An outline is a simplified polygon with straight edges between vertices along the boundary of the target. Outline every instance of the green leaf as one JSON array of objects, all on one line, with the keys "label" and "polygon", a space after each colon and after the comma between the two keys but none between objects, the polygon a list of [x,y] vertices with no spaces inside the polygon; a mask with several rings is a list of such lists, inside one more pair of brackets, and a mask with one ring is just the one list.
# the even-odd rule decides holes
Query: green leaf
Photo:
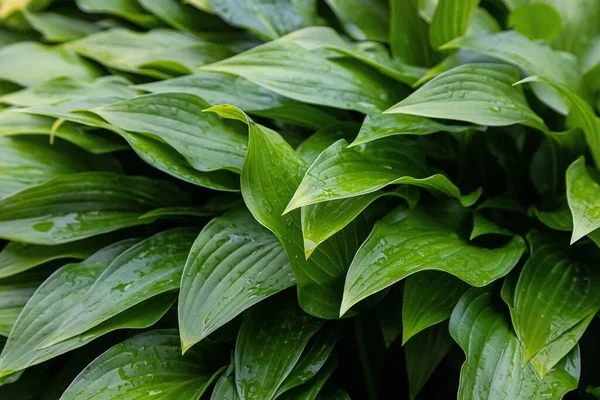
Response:
[{"label": "green leaf", "polygon": [[548,373],[543,381],[539,379],[531,365],[521,366],[523,351],[519,342],[504,314],[494,305],[492,293],[489,289],[472,289],[462,297],[452,314],[450,321],[450,333],[466,354],[467,358],[461,370],[460,387],[457,399],[488,398],[535,399],[542,397],[559,400],[568,392],[576,388],[579,380],[580,368],[579,349],[575,349]]},{"label": "green leaf", "polygon": [[448,333],[448,328],[446,323],[433,326],[421,332],[415,336],[405,344],[405,350],[406,364],[409,386],[409,398],[412,400],[416,398],[422,388],[440,363],[449,352],[453,344],[452,339]]},{"label": "green leaf", "polygon": [[[519,67],[525,75],[541,75],[566,86],[578,93],[582,91],[582,78],[577,60],[570,54],[554,51],[550,48],[539,43],[532,41],[513,31],[464,37],[447,44],[444,48],[449,49],[461,49],[474,51],[501,60]],[[532,87],[537,97],[548,106],[563,114],[567,114],[569,107],[569,102],[564,93],[561,93],[554,88],[535,82]],[[518,80],[513,78],[511,84]]]},{"label": "green leaf", "polygon": [[[63,76],[82,79],[93,79],[101,75],[100,70],[95,66],[74,53],[59,46],[48,46],[38,43],[25,41],[2,47],[0,51],[0,79],[16,83],[22,86],[31,86],[46,80]],[[45,68],[39,68],[41,64]]]},{"label": "green leaf", "polygon": [[118,256],[98,277],[80,301],[72,305],[69,313],[63,318],[62,323],[44,342],[42,348],[59,343],[82,333],[146,300],[163,293],[179,289],[182,274],[189,251],[196,236],[196,229],[183,227],[166,230],[140,242]]},{"label": "green leaf", "polygon": [[[569,207],[571,211],[573,223],[573,230],[571,238],[571,245],[583,237],[593,232],[600,227],[600,222],[598,204],[598,199],[600,195],[600,183],[593,177],[597,175],[596,170],[588,170],[585,165],[585,158],[582,156],[572,163],[567,170],[566,176],[567,186],[567,199]],[[593,176],[590,172],[594,172]]]},{"label": "green leaf", "polygon": [[315,107],[279,95],[242,77],[222,73],[206,71],[201,71],[195,74],[136,86],[139,89],[155,93],[173,92],[188,93],[199,96],[209,104],[233,104],[251,114],[284,121],[316,129],[337,122],[335,117]]},{"label": "green leaf", "polygon": [[257,222],[247,210],[235,210],[210,221],[196,239],[190,251],[182,277],[178,308],[179,312],[179,324],[182,346],[184,351],[203,339],[253,305],[276,293],[295,284],[295,279],[284,250],[277,238]]},{"label": "green leaf", "polygon": [[48,275],[48,270],[38,270],[28,272],[7,278],[0,279],[0,336],[9,336],[11,329],[26,303],[43,281]]},{"label": "green leaf", "polygon": [[425,162],[425,156],[414,141],[404,138],[392,137],[349,148],[347,142],[342,139],[336,142],[322,152],[309,168],[284,212],[288,212],[297,208],[325,201],[338,200],[372,193],[390,184],[405,184],[426,188],[438,195],[447,195],[461,200],[465,206],[473,204],[480,195],[480,191],[464,196],[461,195],[459,189],[444,176],[440,174],[433,175]]},{"label": "green leaf", "polygon": [[215,386],[211,395],[210,400],[240,400],[236,390],[234,375],[234,362],[233,360],[227,369],[220,377],[216,382]]},{"label": "green leaf", "polygon": [[41,34],[45,41],[61,43],[73,40],[99,31],[99,27],[91,23],[84,20],[57,13],[49,12],[34,13],[26,12],[24,14],[25,18],[32,28]]},{"label": "green leaf", "polygon": [[519,78],[519,73],[515,68],[507,65],[493,64],[467,64],[456,67],[437,76],[402,101],[385,112],[392,114],[396,113],[416,115],[433,118],[440,118],[471,122],[476,124],[492,126],[502,126],[520,123],[543,131],[547,129],[542,119],[531,110],[521,89],[512,86]]},{"label": "green leaf", "polygon": [[473,215],[473,228],[470,235],[470,240],[472,240],[483,235],[489,234],[493,234],[511,236],[512,234],[509,230],[501,227],[496,224],[492,221],[487,218],[480,212],[475,212]]},{"label": "green leaf", "polygon": [[152,27],[157,25],[159,21],[152,15],[147,13],[136,0],[76,0],[77,7],[86,13],[93,14],[108,14],[116,16],[145,27]]},{"label": "green leaf", "polygon": [[[568,353],[572,350],[595,314],[600,310],[600,275],[595,267],[595,260],[578,259],[569,253],[568,243],[564,236],[533,233],[528,235],[532,254],[522,270],[514,292],[514,305],[511,309],[512,320],[518,337],[523,347],[523,364],[541,352],[543,357],[532,363],[542,378],[555,365]],[[556,344],[560,345],[550,350],[543,349]]]},{"label": "green leaf", "polygon": [[296,149],[296,153],[309,165],[313,163],[323,151],[327,149],[331,145],[340,139],[350,140],[355,137],[360,126],[358,123],[347,121],[349,122],[341,122],[322,127],[303,141]]},{"label": "green leaf", "polygon": [[334,12],[342,24],[346,32],[353,38],[357,40],[372,40],[386,42],[388,41],[389,23],[389,15],[388,2],[384,0],[325,0]]},{"label": "green leaf", "polygon": [[83,400],[101,394],[102,398],[132,400],[136,398],[157,396],[166,400],[195,400],[199,398],[220,372],[219,368],[226,364],[218,348],[213,344],[201,344],[182,356],[177,331],[169,329],[145,332],[114,346],[97,358],[81,372],[62,395],[60,400]]},{"label": "green leaf", "polygon": [[142,214],[156,208],[188,204],[189,199],[172,184],[143,177],[136,177],[100,172],[90,172],[59,176],[0,200],[0,237],[7,239],[36,244],[59,244],[78,240],[128,227],[152,222],[152,220],[137,218]]},{"label": "green leaf", "polygon": [[178,30],[193,33],[205,30],[219,30],[227,25],[218,19],[200,11],[196,8],[190,5],[172,0],[138,0],[138,2],[144,9],[153,14],[165,23]]},{"label": "green leaf", "polygon": [[508,25],[521,34],[532,40],[545,40],[550,41],[555,39],[559,36],[561,29],[561,15],[557,12],[555,8],[550,5],[543,3],[527,4],[514,8],[509,16]]},{"label": "green leaf", "polygon": [[176,75],[193,73],[197,67],[229,57],[235,53],[226,45],[208,42],[191,35],[168,29],[156,29],[141,33],[121,28],[114,28],[91,35],[67,44],[66,48],[74,51],[81,55],[97,61],[105,66],[119,70],[146,75],[156,78],[166,78]]},{"label": "green leaf", "polygon": [[418,4],[419,0],[390,0],[390,31],[389,38],[391,49],[393,56],[411,65],[415,65],[430,66],[433,57],[433,53],[429,46],[428,35],[428,25],[419,15],[419,8]]},{"label": "green leaf", "polygon": [[64,321],[73,307],[85,298],[85,294],[114,258],[136,243],[140,239],[128,239],[105,247],[80,263],[66,265],[60,268],[39,287],[25,306],[14,326],[0,357],[0,376],[5,376],[50,359],[82,346],[104,334],[121,328],[145,328],[155,323],[173,304],[175,297],[170,293],[142,303],[80,335],[56,345],[40,349],[42,344]]},{"label": "green leaf", "polygon": [[140,133],[149,134],[167,143],[181,153],[192,166],[201,171],[212,171],[222,169],[227,169],[238,172],[242,167],[247,145],[247,137],[226,124],[218,116],[207,113],[202,113],[201,110],[208,108],[208,104],[198,97],[194,95],[182,93],[160,93],[146,95],[96,108],[88,109],[120,129]]},{"label": "green leaf", "polygon": [[336,354],[332,354],[328,359],[326,363],[319,371],[314,378],[310,380],[306,383],[291,390],[283,394],[279,399],[284,400],[316,400],[322,388],[338,366],[338,358]]},{"label": "green leaf", "polygon": [[600,32],[597,21],[600,16],[600,4],[594,0],[581,0],[577,2],[558,0],[543,0],[543,2],[552,6],[562,15],[562,23],[560,37],[553,43],[555,47],[579,56],[583,50],[585,50],[591,39],[595,37]]},{"label": "green leaf", "polygon": [[[414,336],[430,327],[439,323],[449,318],[457,302],[468,289],[469,285],[459,279],[439,271],[424,271],[408,277],[404,286],[402,306],[402,324],[403,344],[407,343]],[[430,337],[426,334],[424,338]]]},{"label": "green leaf", "polygon": [[257,47],[222,61],[201,67],[205,70],[227,73],[240,76],[279,94],[299,101],[333,107],[354,110],[366,113],[375,110],[384,110],[394,99],[394,84],[368,67],[345,60],[328,60],[289,40],[278,40]]},{"label": "green leaf", "polygon": [[298,362],[308,342],[322,327],[324,321],[310,316],[305,313],[297,306],[295,297],[285,295],[275,297],[263,302],[248,310],[244,315],[242,326],[239,332],[235,349],[235,378],[237,391],[241,399],[252,399],[269,400],[274,399],[277,391]]},{"label": "green leaf", "polygon": [[478,0],[440,0],[429,28],[429,38],[431,46],[436,49],[450,41],[465,34],[472,16],[480,1]]},{"label": "green leaf", "polygon": [[470,212],[454,203],[439,205],[420,206],[409,210],[398,208],[377,222],[372,232],[358,251],[348,270],[340,314],[343,315],[351,306],[414,273],[427,270],[435,270],[447,272],[474,286],[484,286],[502,277],[512,270],[525,250],[525,243],[521,237],[515,236],[505,245],[494,249],[478,247],[470,243],[466,234],[461,232],[461,228],[470,216]]}]

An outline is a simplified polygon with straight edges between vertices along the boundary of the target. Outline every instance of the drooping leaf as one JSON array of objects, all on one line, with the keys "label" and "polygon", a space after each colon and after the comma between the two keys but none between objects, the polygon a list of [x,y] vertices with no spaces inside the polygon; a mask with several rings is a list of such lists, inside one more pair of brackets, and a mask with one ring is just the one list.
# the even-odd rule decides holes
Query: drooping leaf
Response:
[{"label": "drooping leaf", "polygon": [[525,4],[512,10],[507,24],[517,32],[533,40],[545,40],[549,41],[555,39],[559,36],[561,28],[561,16],[553,6],[541,2],[537,3]]},{"label": "drooping leaf", "polygon": [[470,218],[470,212],[453,203],[444,206],[439,204],[415,207],[409,211],[399,207],[377,222],[371,234],[361,246],[348,270],[340,315],[344,314],[352,305],[414,273],[426,270],[434,270],[443,271],[454,275],[472,286],[484,286],[510,272],[516,264],[525,250],[525,243],[521,237],[515,236],[504,246],[492,249],[475,246],[469,242],[467,234],[460,232],[466,218]]},{"label": "drooping leaf", "polygon": [[284,250],[277,238],[255,220],[247,210],[236,210],[216,218],[207,224],[193,244],[187,260],[182,278],[179,299],[179,326],[182,344],[184,351],[222,326],[253,305],[286,288],[294,285],[295,279]]},{"label": "drooping leaf", "polygon": [[449,318],[457,302],[468,289],[469,285],[459,279],[439,271],[424,271],[410,276],[406,280],[403,293],[402,310],[402,326],[403,344],[408,343],[409,339],[424,330]]},{"label": "drooping leaf", "polygon": [[328,4],[337,16],[347,33],[356,40],[372,40],[386,42],[388,41],[389,23],[389,15],[388,2],[380,0],[370,0],[366,1],[358,0],[326,0]]},{"label": "drooping leaf", "polygon": [[284,294],[262,302],[249,310],[244,315],[242,326],[239,332],[235,350],[235,379],[237,391],[241,399],[248,400],[252,399],[269,400],[274,399],[277,391],[298,362],[308,342],[323,327],[323,321],[306,314],[297,306],[295,297]]},{"label": "drooping leaf", "polygon": [[76,39],[99,31],[99,27],[91,23],[84,20],[57,13],[49,12],[32,13],[28,12],[23,14],[30,25],[41,34],[46,41],[60,43]]},{"label": "drooping leaf", "polygon": [[123,18],[136,24],[146,27],[152,27],[158,25],[158,20],[152,15],[147,13],[136,0],[76,0],[77,7],[86,13],[95,14],[108,14]]},{"label": "drooping leaf", "polygon": [[197,346],[185,355],[181,355],[177,330],[165,330],[150,331],[140,334],[112,347],[95,360],[82,371],[63,394],[60,400],[83,400],[99,394],[105,399],[115,399],[132,400],[141,396],[148,397],[156,396],[166,400],[194,400],[199,398],[215,378],[226,363],[218,347],[213,344],[204,343]]},{"label": "drooping leaf", "polygon": [[435,49],[456,38],[464,35],[469,25],[472,15],[479,4],[479,0],[440,0],[437,6],[429,28],[429,39],[431,46]]},{"label": "drooping leaf", "polygon": [[104,172],[88,172],[59,176],[0,200],[0,237],[7,239],[45,245],[66,243],[131,226],[150,223],[152,219],[138,219],[139,216],[153,209],[167,206],[188,205],[189,200],[185,194],[168,182]]}]

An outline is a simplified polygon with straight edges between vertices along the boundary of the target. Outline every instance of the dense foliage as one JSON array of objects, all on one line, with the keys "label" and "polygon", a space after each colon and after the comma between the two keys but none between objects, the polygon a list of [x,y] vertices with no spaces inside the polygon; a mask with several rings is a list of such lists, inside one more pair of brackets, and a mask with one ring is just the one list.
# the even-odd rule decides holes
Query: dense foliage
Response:
[{"label": "dense foliage", "polygon": [[0,0],[0,400],[129,400],[138,399],[191,400],[498,399],[600,399],[600,320],[600,118],[600,0],[186,0]]}]

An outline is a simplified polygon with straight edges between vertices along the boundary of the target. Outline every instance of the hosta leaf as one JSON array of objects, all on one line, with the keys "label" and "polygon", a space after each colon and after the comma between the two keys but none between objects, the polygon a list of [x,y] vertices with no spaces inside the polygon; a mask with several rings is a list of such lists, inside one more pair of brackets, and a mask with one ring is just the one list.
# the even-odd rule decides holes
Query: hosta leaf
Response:
[{"label": "hosta leaf", "polygon": [[431,63],[432,53],[429,46],[428,37],[428,25],[419,15],[419,0],[390,0],[390,45],[393,56],[411,65],[418,65],[429,66]]},{"label": "hosta leaf", "polygon": [[323,151],[327,149],[331,145],[340,139],[350,140],[355,137],[360,126],[358,123],[352,122],[340,122],[323,127],[311,135],[296,148],[296,153],[309,165],[313,163]]},{"label": "hosta leaf", "polygon": [[[0,48],[0,79],[7,80],[23,86],[31,86],[46,80],[63,76],[82,79],[92,79],[101,75],[100,70],[91,63],[83,59],[76,54],[61,47],[55,46],[48,46],[33,42],[21,42]],[[45,68],[38,68],[41,64]]]},{"label": "hosta leaf", "polygon": [[220,377],[216,382],[216,383],[210,398],[212,400],[240,400],[236,390],[234,375],[234,363],[233,359],[231,363],[227,369]]},{"label": "hosta leaf", "polygon": [[336,369],[338,365],[338,358],[336,354],[332,354],[327,360],[325,364],[311,380],[300,386],[294,388],[278,397],[278,399],[285,400],[315,400],[318,396],[321,390],[329,378]]},{"label": "hosta leaf", "polygon": [[553,6],[562,16],[561,33],[559,37],[554,43],[555,47],[568,52],[578,55],[586,48],[592,38],[598,34],[599,28],[596,22],[600,16],[600,4],[594,0],[582,0],[575,2],[560,0],[543,0],[543,2]]},{"label": "hosta leaf", "polygon": [[98,276],[93,284],[78,303],[72,305],[71,310],[63,319],[62,324],[44,341],[43,348],[58,343],[82,333],[147,299],[160,294],[178,289],[187,256],[197,234],[194,228],[174,228],[157,234],[133,246],[121,254]]},{"label": "hosta leaf", "polygon": [[388,41],[389,23],[389,10],[387,1],[377,0],[370,0],[366,1],[358,0],[325,0],[335,13],[342,24],[346,32],[356,40],[372,40],[386,42]]},{"label": "hosta leaf", "polygon": [[359,146],[348,148],[348,143],[342,139],[336,142],[322,152],[310,167],[286,208],[285,213],[300,207],[325,201],[337,200],[371,193],[391,184],[407,184],[425,188],[437,194],[451,196],[459,199],[467,206],[473,204],[479,196],[479,191],[466,196],[461,195],[459,189],[441,174],[432,175],[425,162],[424,155],[415,142],[405,138],[387,138]]},{"label": "hosta leaf", "polygon": [[100,172],[91,172],[59,176],[0,200],[0,237],[13,240],[37,244],[59,244],[69,242],[131,226],[150,223],[151,219],[138,220],[139,216],[153,209],[167,206],[188,205],[188,197],[173,185],[164,181],[158,181],[143,177],[136,177]]},{"label": "hosta leaf", "polygon": [[45,271],[34,271],[7,278],[0,279],[0,336],[9,336],[10,331],[18,317],[24,306],[49,273]]},{"label": "hosta leaf", "polygon": [[523,367],[521,363],[523,351],[519,342],[504,314],[494,306],[492,292],[488,289],[472,289],[462,297],[452,314],[450,321],[450,333],[466,354],[467,360],[462,366],[458,399],[489,398],[504,398],[533,400],[542,397],[559,400],[566,393],[576,388],[579,380],[580,368],[579,349],[575,349],[541,380],[539,379],[530,363]]},{"label": "hosta leaf", "polygon": [[299,101],[346,109],[350,109],[367,113],[374,110],[383,110],[394,100],[393,83],[367,67],[354,63],[328,60],[288,40],[278,40],[254,48],[231,58],[202,67],[207,70],[227,73],[243,77],[279,94]]},{"label": "hosta leaf", "polygon": [[260,303],[246,312],[244,316],[242,326],[239,332],[235,350],[235,379],[238,394],[242,400],[256,399],[265,400],[274,399],[277,390],[298,362],[309,340],[321,329],[324,321],[308,315],[297,306],[295,297],[283,295]]},{"label": "hosta leaf", "polygon": [[533,40],[554,40],[559,36],[561,28],[561,15],[557,12],[555,8],[550,5],[541,2],[537,3],[525,4],[515,8],[511,11],[507,24],[517,32]]},{"label": "hosta leaf", "polygon": [[182,346],[184,351],[230,321],[246,309],[272,295],[295,284],[295,279],[284,250],[277,238],[257,222],[247,210],[236,210],[214,219],[206,225],[192,246],[183,273],[179,298],[179,324]]},{"label": "hosta leaf", "polygon": [[181,355],[177,330],[156,330],[140,334],[112,347],[95,360],[82,371],[63,394],[60,400],[81,400],[99,396],[103,399],[116,399],[131,400],[142,397],[155,397],[166,400],[197,400],[215,378],[220,369],[226,362],[218,348],[213,344],[200,344],[185,355]]},{"label": "hosta leaf", "polygon": [[59,43],[77,39],[83,36],[91,34],[99,31],[99,27],[91,23],[84,20],[57,13],[49,12],[32,13],[27,12],[23,14],[31,27],[40,33],[46,41]]},{"label": "hosta leaf", "polygon": [[[521,273],[514,292],[514,306],[510,309],[515,330],[523,347],[523,363],[527,362],[547,346],[552,346],[554,341],[561,341],[560,349],[552,349],[553,354],[546,354],[543,360],[533,363],[542,377],[574,347],[591,319],[600,309],[600,275],[597,271],[594,260],[578,260],[574,254],[569,254],[568,242],[564,236],[532,233],[528,237],[532,249],[532,253]],[[569,332],[584,320],[587,320],[585,324],[577,328],[577,332]],[[565,341],[563,336],[575,335]]]},{"label": "hosta leaf", "polygon": [[453,344],[452,339],[448,333],[448,325],[445,323],[433,326],[421,332],[415,336],[405,344],[405,350],[406,364],[409,386],[409,398],[414,400],[431,375],[450,350]]},{"label": "hosta leaf", "polygon": [[491,64],[465,64],[452,69],[434,78],[405,99],[385,112],[418,115],[433,118],[451,119],[489,126],[497,126],[510,125],[519,123],[542,130],[546,130],[544,122],[529,108],[522,90],[511,85],[519,79],[518,71],[513,67],[507,65]]},{"label": "hosta leaf", "polygon": [[244,28],[266,40],[275,39],[289,32],[294,31],[302,27],[318,23],[319,19],[316,14],[316,0],[299,1],[277,0],[208,0],[208,4],[215,13],[232,25]]},{"label": "hosta leaf", "polygon": [[117,329],[128,328],[144,328],[156,322],[170,307],[175,299],[170,293],[143,303],[79,336],[50,347],[39,348],[45,339],[61,325],[68,313],[82,298],[97,278],[108,266],[112,260],[128,248],[135,244],[140,239],[127,239],[104,248],[80,263],[66,265],[58,270],[38,288],[26,305],[15,325],[0,358],[0,376],[5,376],[33,365],[37,364],[84,345],[104,334]]},{"label": "hosta leaf", "polygon": [[86,13],[95,14],[108,14],[120,17],[137,24],[146,27],[156,26],[158,24],[158,20],[152,15],[147,13],[136,0],[76,0],[77,7]]},{"label": "hosta leaf", "polygon": [[145,9],[167,24],[178,30],[190,32],[192,33],[204,30],[210,30],[224,26],[228,26],[219,20],[202,12],[190,5],[183,4],[187,2],[180,2],[168,0],[138,0],[138,3]]},{"label": "hosta leaf", "polygon": [[473,227],[469,239],[472,240],[476,238],[488,234],[492,234],[512,236],[510,230],[500,227],[492,221],[487,218],[479,212],[475,212],[473,215]]},{"label": "hosta leaf", "polygon": [[233,104],[251,114],[280,120],[316,129],[329,124],[337,122],[336,118],[317,108],[279,95],[242,77],[222,73],[206,71],[201,71],[195,74],[161,81],[153,82],[136,86],[140,89],[155,93],[172,92],[190,93],[200,97],[210,104]]},{"label": "hosta leaf", "polygon": [[446,125],[430,119],[416,115],[404,114],[392,114],[372,113],[366,117],[355,140],[350,145],[351,147],[387,137],[399,135],[427,135],[438,132],[447,132],[459,134],[468,132],[470,130],[477,129],[481,130],[486,128],[480,127],[464,126]]},{"label": "hosta leaf", "polygon": [[456,303],[468,289],[469,285],[459,279],[439,271],[425,271],[409,276],[406,280],[403,293],[402,310],[403,344],[407,343],[409,339],[429,327],[449,318]]},{"label": "hosta leaf", "polygon": [[600,227],[599,208],[598,199],[600,196],[600,184],[595,177],[597,175],[595,170],[588,170],[585,165],[585,161],[584,157],[580,157],[569,166],[566,173],[567,189],[567,199],[572,216],[573,224],[573,230],[571,238],[572,243],[593,232]]},{"label": "hosta leaf", "polygon": [[142,74],[164,79],[173,75],[187,74],[192,73],[194,69],[204,64],[214,62],[232,56],[233,52],[228,46],[204,41],[194,36],[168,29],[155,29],[144,33],[140,33],[121,28],[115,28],[91,35],[67,44],[67,48],[109,67],[124,71]]},{"label": "hosta leaf", "polygon": [[439,2],[429,28],[429,38],[431,46],[436,49],[450,41],[465,34],[472,16],[479,3],[479,0],[439,0]]},{"label": "hosta leaf", "polygon": [[201,171],[212,171],[220,169],[240,170],[243,162],[247,145],[247,135],[238,132],[225,123],[216,115],[200,112],[209,106],[202,99],[194,95],[182,93],[160,93],[146,95],[116,103],[90,109],[90,110],[118,128],[128,131],[150,134],[166,142],[184,156],[193,167]]},{"label": "hosta leaf", "polygon": [[[450,49],[465,49],[503,60],[518,67],[527,75],[541,75],[560,83],[577,92],[581,91],[581,75],[577,60],[571,55],[555,51],[539,43],[532,41],[513,31],[502,32],[502,33],[471,36],[460,38],[443,47]],[[537,83],[533,83],[532,88],[540,100],[562,114],[566,114],[569,109],[569,104],[563,93],[559,93],[556,89]]]},{"label": "hosta leaf", "polygon": [[516,264],[525,250],[525,243],[521,237],[515,236],[504,246],[492,249],[475,246],[468,241],[467,235],[461,233],[461,226],[470,216],[470,212],[453,203],[444,206],[438,205],[421,206],[408,210],[399,207],[377,222],[373,230],[356,254],[347,274],[341,310],[342,315],[354,304],[414,273],[426,270],[437,270],[449,273],[474,286],[484,286],[510,272]]}]

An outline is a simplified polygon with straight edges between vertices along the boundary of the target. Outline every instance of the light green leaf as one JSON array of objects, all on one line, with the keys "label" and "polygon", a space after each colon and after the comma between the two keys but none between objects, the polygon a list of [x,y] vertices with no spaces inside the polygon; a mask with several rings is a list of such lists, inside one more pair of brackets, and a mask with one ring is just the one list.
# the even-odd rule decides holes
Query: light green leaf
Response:
[{"label": "light green leaf", "polygon": [[388,41],[389,23],[389,13],[388,2],[384,0],[370,0],[366,1],[360,0],[325,0],[334,12],[342,24],[346,32],[353,38],[357,40],[372,40],[386,42]]},{"label": "light green leaf", "polygon": [[465,206],[473,204],[480,195],[480,190],[463,197],[458,188],[444,176],[440,174],[433,175],[425,162],[425,156],[416,143],[407,138],[392,137],[349,148],[347,142],[342,139],[336,142],[322,152],[309,168],[284,212],[288,212],[297,208],[325,201],[338,200],[372,193],[390,184],[406,184],[425,188],[432,191],[437,195],[447,195],[461,200]]},{"label": "light green leaf", "polygon": [[585,157],[580,157],[570,165],[566,174],[567,187],[566,191],[568,204],[571,211],[573,224],[573,230],[571,238],[571,245],[586,235],[590,234],[600,227],[599,208],[598,199],[600,196],[600,183],[593,177],[597,175],[596,170],[588,170],[585,165]]},{"label": "light green leaf", "polygon": [[553,6],[541,2],[537,3],[525,4],[515,8],[511,11],[507,24],[517,32],[532,40],[545,40],[550,41],[555,39],[559,36],[561,29],[561,16]]},{"label": "light green leaf", "polygon": [[49,12],[32,13],[28,12],[23,14],[30,26],[41,34],[45,41],[58,43],[70,41],[96,32],[100,30],[98,26],[84,20],[57,13]]},{"label": "light green leaf", "polygon": [[466,35],[473,35],[483,33],[494,33],[499,32],[502,30],[499,24],[493,16],[487,11],[483,8],[477,7],[473,13],[471,20],[467,29]]},{"label": "light green leaf", "polygon": [[73,307],[84,299],[87,291],[115,257],[136,243],[140,239],[128,239],[103,248],[79,264],[67,264],[59,269],[38,288],[26,305],[15,325],[0,358],[0,376],[5,376],[50,359],[82,346],[102,335],[117,329],[128,328],[145,328],[156,322],[173,304],[175,297],[171,294],[159,296],[109,320],[82,334],[62,343],[41,349],[40,345],[61,325]]},{"label": "light green leaf", "polygon": [[[556,51],[540,43],[535,42],[513,31],[506,31],[501,33],[470,36],[457,39],[444,46],[445,49],[461,49],[474,51],[490,57],[496,58],[519,67],[525,75],[541,75],[561,84],[578,93],[582,91],[582,80],[581,71],[576,58],[569,54]],[[556,89],[540,83],[533,83],[532,87],[537,97],[544,103],[558,112],[566,115],[569,110],[569,102],[565,95]],[[517,81],[513,75],[511,84]]]},{"label": "light green leaf", "polygon": [[39,348],[44,348],[64,341],[80,334],[148,299],[163,293],[179,289],[182,274],[187,257],[198,230],[191,228],[174,228],[159,233],[138,243],[118,256],[98,277],[80,301],[72,305],[69,314],[63,317],[62,322]]},{"label": "light green leaf", "polygon": [[192,166],[201,171],[212,171],[222,169],[239,171],[242,166],[247,146],[247,137],[222,121],[218,116],[200,112],[209,107],[205,101],[194,95],[182,93],[159,93],[146,95],[88,110],[100,116],[113,125],[120,129],[140,133],[151,134],[153,138],[159,138],[180,152]]},{"label": "light green leaf", "polygon": [[80,373],[63,394],[59,400],[81,400],[97,397],[104,399],[113,399],[132,400],[137,398],[157,396],[165,400],[195,400],[199,398],[220,372],[219,368],[227,364],[218,348],[214,344],[204,343],[197,346],[185,355],[181,355],[178,332],[174,330],[155,330],[140,334],[114,346],[97,358]]},{"label": "light green leaf", "polygon": [[196,239],[190,251],[182,277],[178,308],[179,312],[179,326],[183,351],[200,341],[253,305],[276,293],[295,284],[295,279],[284,250],[277,238],[257,222],[247,210],[235,210],[210,221]]},{"label": "light green leaf", "polygon": [[18,275],[6,278],[0,279],[0,336],[9,336],[11,329],[26,303],[40,285],[49,274],[49,269],[26,272]]},{"label": "light green leaf", "polygon": [[429,28],[429,38],[431,46],[436,49],[450,41],[465,34],[472,16],[480,1],[478,0],[440,0]]},{"label": "light green leaf", "polygon": [[277,391],[298,362],[309,340],[322,328],[324,321],[308,315],[299,308],[295,297],[284,294],[262,302],[249,310],[244,315],[242,326],[239,332],[235,350],[235,378],[238,395],[244,400],[256,399],[261,400],[274,400]]},{"label": "light green leaf", "polygon": [[194,33],[228,26],[213,16],[209,15],[200,11],[196,8],[183,2],[168,0],[137,0],[144,9],[153,14],[165,23],[178,30]]},{"label": "light green leaf", "polygon": [[494,305],[491,289],[471,289],[461,299],[452,314],[450,321],[450,333],[466,354],[467,358],[461,370],[458,400],[470,400],[474,398],[499,398],[533,400],[542,397],[555,400],[561,399],[565,394],[577,387],[580,373],[580,363],[579,348],[575,349],[549,372],[542,381],[537,375],[530,363],[522,367],[523,350],[503,312]]},{"label": "light green leaf", "polygon": [[[414,336],[424,330],[449,318],[455,305],[468,289],[469,285],[459,279],[439,271],[424,271],[410,276],[406,280],[403,293],[402,310],[402,324],[403,344],[407,343]],[[423,338],[430,337],[426,333]]]},{"label": "light green leaf", "polygon": [[153,209],[167,206],[188,205],[189,200],[187,195],[168,182],[154,180],[144,177],[125,176],[112,173],[90,172],[59,176],[0,200],[0,237],[7,239],[45,245],[65,243],[128,227],[153,222],[147,219],[139,220],[139,216]]},{"label": "light green leaf", "polygon": [[507,65],[493,64],[467,64],[456,67],[437,76],[399,103],[389,109],[385,113],[395,113],[417,115],[433,118],[451,119],[489,126],[502,126],[520,123],[543,131],[547,130],[543,120],[530,109],[522,90],[511,85],[519,79],[518,71],[513,67]]},{"label": "light green leaf", "polygon": [[460,231],[461,227],[470,216],[470,212],[454,203],[443,206],[439,205],[419,206],[410,210],[398,208],[377,222],[371,234],[361,246],[348,270],[340,314],[343,315],[351,306],[414,273],[427,270],[435,270],[447,272],[474,286],[484,286],[502,277],[512,270],[525,250],[525,243],[521,237],[515,236],[504,246],[493,249],[475,246],[469,242],[467,234]]},{"label": "light green leaf", "polygon": [[490,234],[494,234],[511,236],[512,234],[509,230],[501,227],[496,224],[492,221],[487,218],[480,212],[475,212],[473,215],[473,227],[470,236],[470,240],[472,240],[483,235]]},{"label": "light green leaf", "polygon": [[152,15],[147,13],[136,0],[76,0],[77,7],[86,13],[93,14],[107,14],[119,17],[144,27],[152,27],[158,25],[159,21]]},{"label": "light green leaf", "polygon": [[95,60],[108,67],[123,71],[141,74],[163,79],[176,75],[193,73],[197,67],[232,56],[234,52],[226,45],[208,42],[191,35],[168,29],[156,29],[141,33],[121,28],[113,29],[97,33],[66,44],[66,48],[76,52],[81,55]]},{"label": "light green leaf", "polygon": [[[49,46],[33,42],[25,41],[2,47],[0,51],[0,79],[10,81],[26,87],[37,84],[49,79],[65,76],[82,79],[93,79],[101,75],[101,71],[91,63],[83,59],[76,54],[59,46]],[[41,64],[45,68],[38,68]]]},{"label": "light green leaf", "polygon": [[338,358],[336,354],[332,354],[327,360],[324,366],[319,371],[313,379],[302,385],[294,388],[277,398],[279,399],[284,400],[316,400],[322,388],[338,366]]},{"label": "light green leaf", "polygon": [[593,39],[600,31],[597,21],[600,16],[600,4],[595,0],[581,0],[577,1],[553,0],[541,0],[554,7],[562,16],[562,21],[560,37],[553,43],[555,47],[579,56],[586,48]]},{"label": "light green leaf", "polygon": [[385,109],[394,99],[394,83],[365,66],[345,60],[328,60],[289,40],[278,40],[257,47],[217,63],[204,66],[204,70],[222,72],[240,76],[279,94],[299,101],[333,107],[355,110],[366,113],[375,110]]},{"label": "light green leaf", "polygon": [[419,15],[418,0],[390,0],[390,31],[389,38],[391,49],[393,56],[409,64],[414,65],[428,66],[432,63],[433,53],[429,46],[428,35],[428,25]]},{"label": "light green leaf", "polygon": [[409,398],[412,400],[416,398],[422,388],[440,363],[450,350],[453,344],[452,339],[448,333],[448,325],[445,323],[433,326],[421,332],[410,340],[404,345],[405,349],[406,365],[409,387]]}]

